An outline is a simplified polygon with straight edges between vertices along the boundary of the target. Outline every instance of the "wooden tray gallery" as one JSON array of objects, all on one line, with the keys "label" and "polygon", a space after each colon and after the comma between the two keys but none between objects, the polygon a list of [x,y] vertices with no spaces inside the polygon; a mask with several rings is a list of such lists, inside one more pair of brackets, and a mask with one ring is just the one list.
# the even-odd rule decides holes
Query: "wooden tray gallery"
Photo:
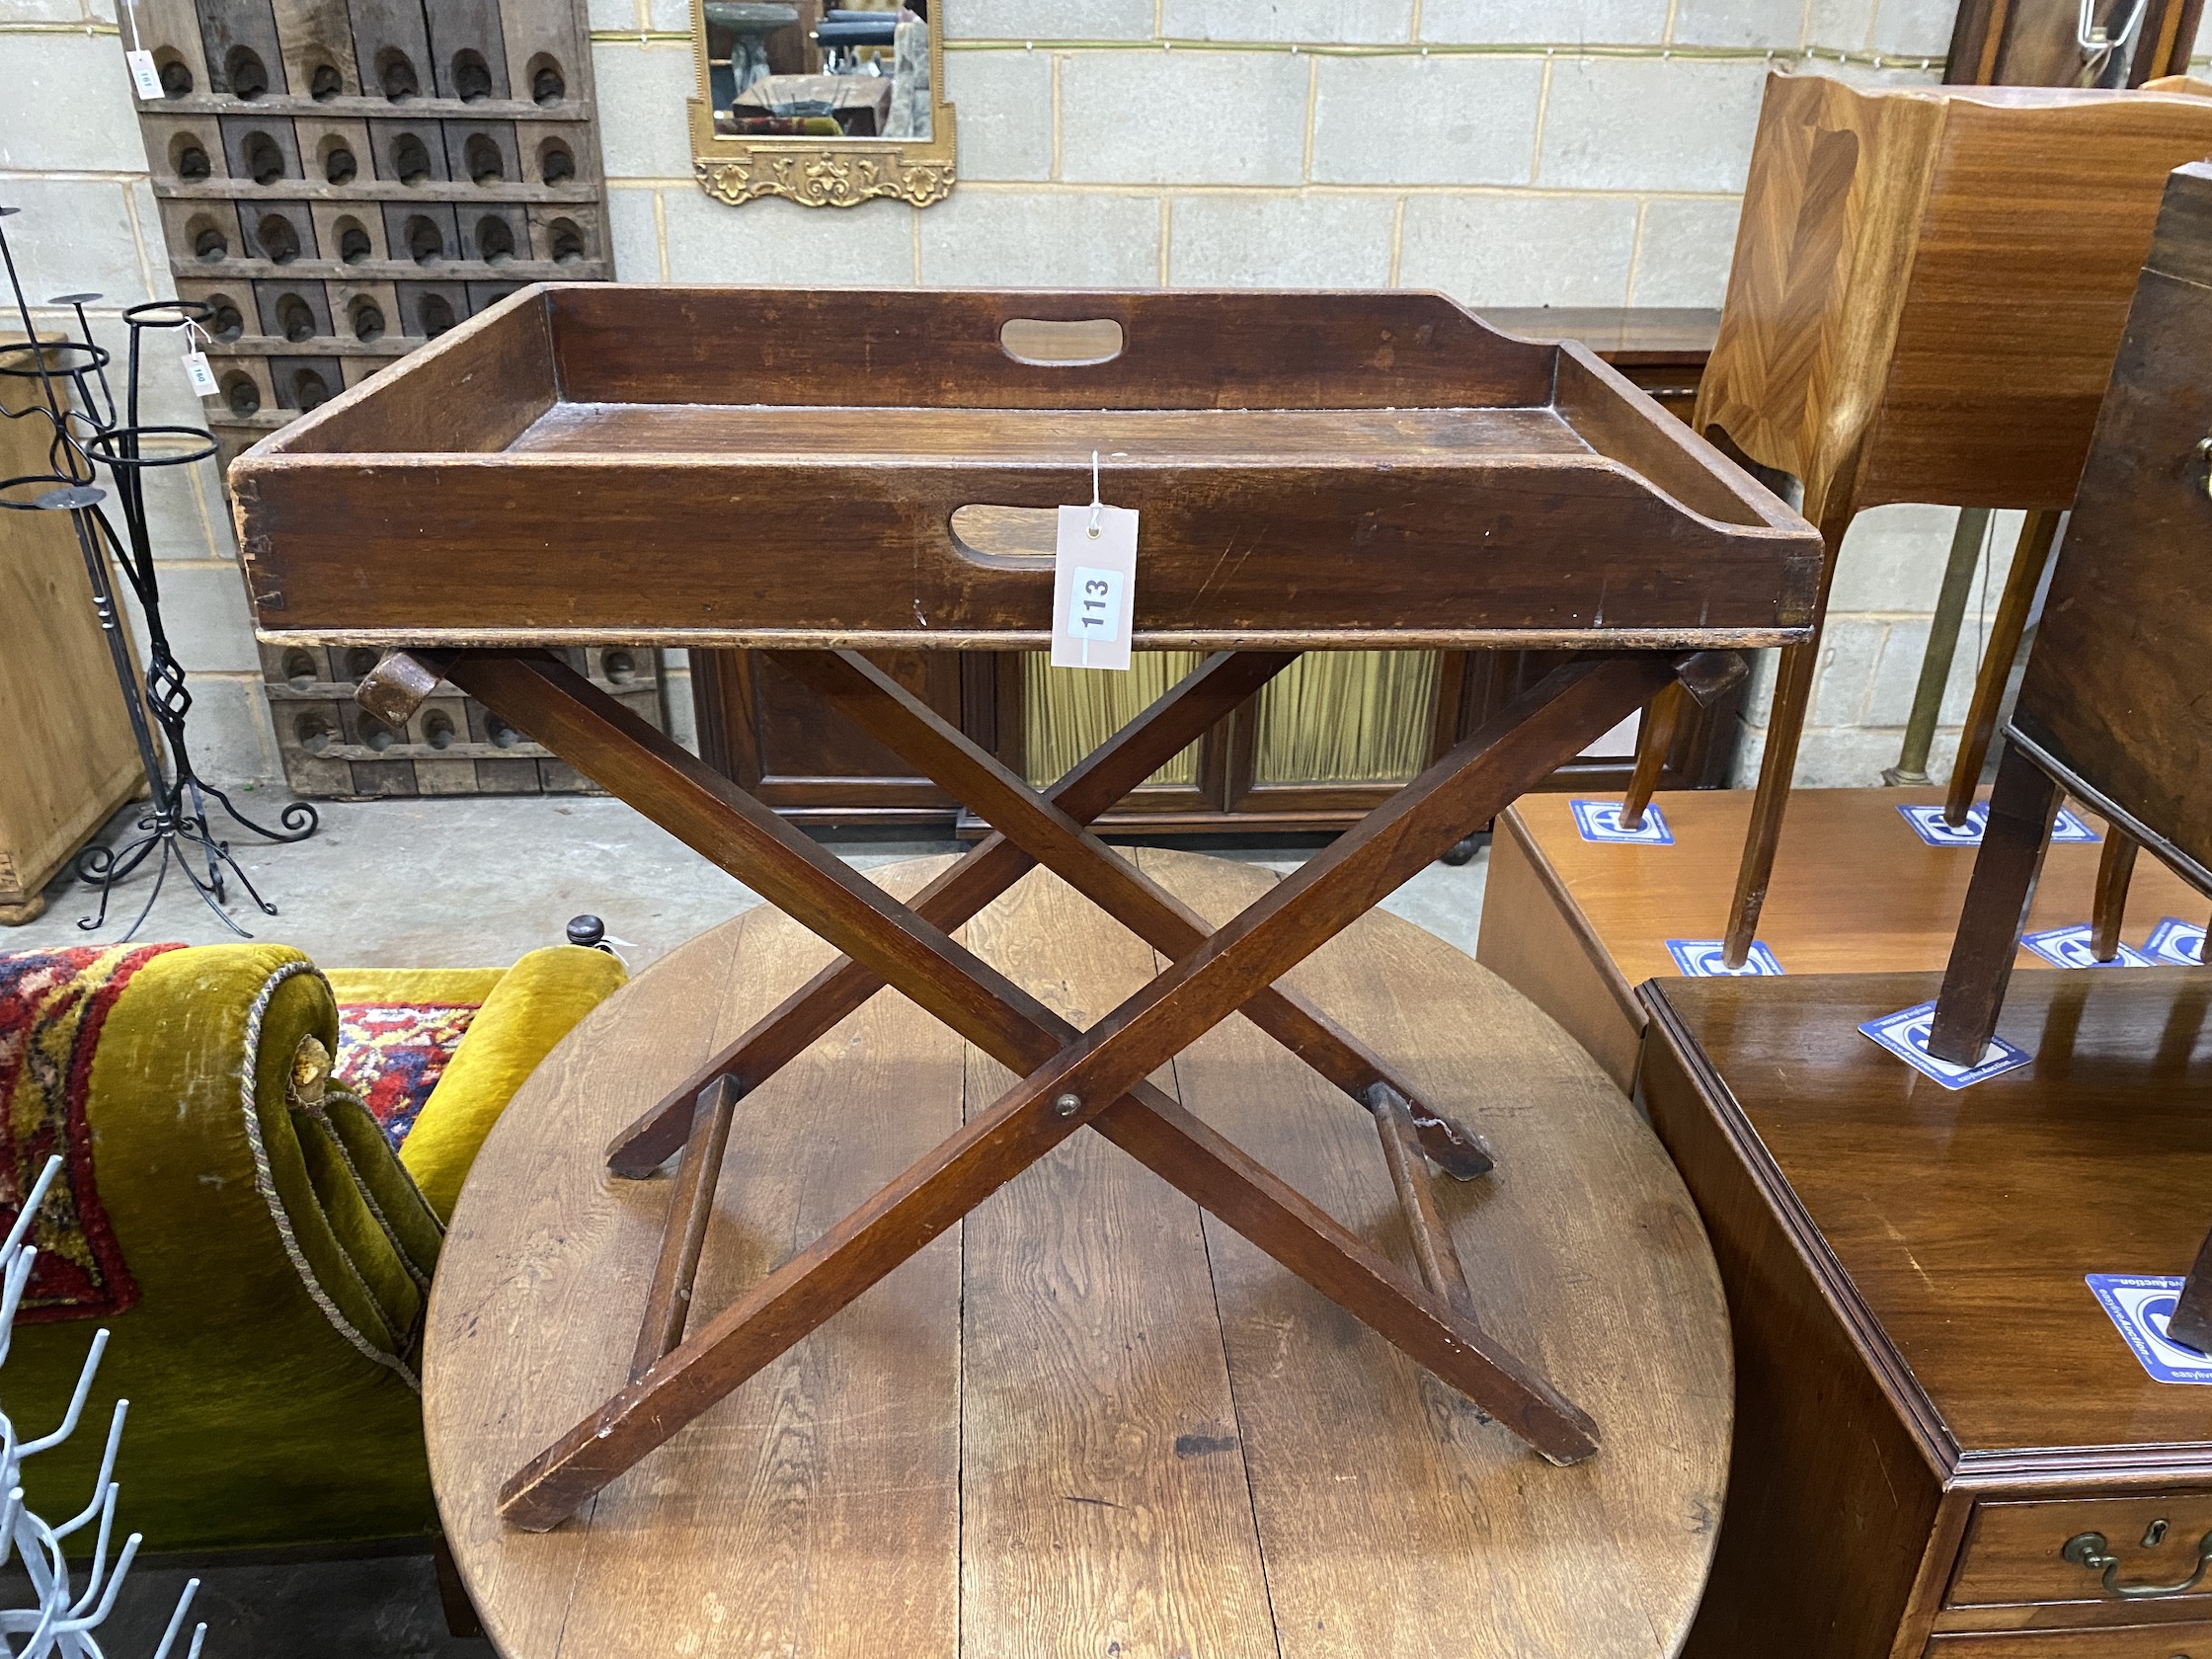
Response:
[{"label": "wooden tray gallery", "polygon": [[1804,523],[1581,347],[1502,336],[1443,296],[1423,293],[828,291],[544,284],[530,287],[256,446],[231,471],[239,527],[264,639],[481,646],[616,641],[756,646],[1041,647],[1049,637],[1053,507],[1091,500],[1090,455],[1100,452],[1104,500],[1143,513],[1133,640],[1141,647],[1767,646],[1806,638],[1816,600],[1821,547]]}]

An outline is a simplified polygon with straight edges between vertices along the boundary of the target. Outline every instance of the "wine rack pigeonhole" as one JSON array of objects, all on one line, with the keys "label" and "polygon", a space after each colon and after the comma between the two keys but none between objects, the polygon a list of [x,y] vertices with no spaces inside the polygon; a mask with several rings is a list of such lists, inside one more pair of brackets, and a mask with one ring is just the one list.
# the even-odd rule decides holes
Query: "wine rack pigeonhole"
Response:
[{"label": "wine rack pigeonhole", "polygon": [[[612,279],[585,0],[122,0],[118,9],[124,49],[150,52],[161,92],[136,99],[176,293],[211,306],[205,349],[217,387],[202,403],[224,466],[259,438],[532,280]],[[263,647],[264,675],[288,782],[304,796],[578,792],[590,784],[456,691],[430,701],[400,733],[356,710],[351,691],[373,655],[344,648]],[[573,650],[571,662],[657,725],[666,725],[656,652],[613,645]]]}]

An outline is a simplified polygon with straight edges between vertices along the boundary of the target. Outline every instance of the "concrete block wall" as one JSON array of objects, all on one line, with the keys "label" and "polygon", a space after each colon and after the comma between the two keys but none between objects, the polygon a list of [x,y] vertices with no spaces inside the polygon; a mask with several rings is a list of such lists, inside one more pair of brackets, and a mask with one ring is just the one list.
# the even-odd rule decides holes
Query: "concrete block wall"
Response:
[{"label": "concrete block wall", "polygon": [[[1479,305],[1718,305],[1765,75],[1779,66],[1891,85],[1938,80],[1955,0],[939,0],[947,21],[946,93],[958,106],[960,187],[926,211],[882,201],[840,212],[768,200],[734,209],[705,198],[692,181],[683,111],[693,86],[687,0],[590,0],[614,252],[622,280],[1058,285],[1387,285],[1436,287]],[[115,309],[165,289],[166,263],[121,60],[113,0],[0,0],[0,201],[27,209],[7,224],[33,297],[90,286]],[[1953,514],[1897,507],[1865,515],[1846,546],[1800,779],[1870,784],[1895,756]],[[211,468],[161,481],[162,566],[180,657],[194,673],[198,741],[218,775],[273,779],[280,774],[260,694],[243,592]],[[150,378],[161,420],[191,419],[182,368],[159,362]],[[1943,742],[1953,743],[1970,667],[1964,649]],[[680,661],[672,665],[672,713],[689,715]],[[1754,768],[1765,718],[1756,698],[1744,764]],[[1992,600],[2012,534],[2001,519]]]}]

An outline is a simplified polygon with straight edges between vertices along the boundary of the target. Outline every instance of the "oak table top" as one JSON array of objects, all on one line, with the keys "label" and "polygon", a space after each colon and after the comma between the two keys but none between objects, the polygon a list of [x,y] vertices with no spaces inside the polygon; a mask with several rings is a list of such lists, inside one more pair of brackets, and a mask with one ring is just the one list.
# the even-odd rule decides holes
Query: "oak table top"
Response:
[{"label": "oak table top", "polygon": [[[504,1659],[613,1655],[1179,1653],[1296,1659],[1380,1654],[1670,1655],[1681,1643],[1706,1574],[1725,1475],[1733,1387],[1727,1318],[1709,1245],[1678,1177],[1637,1114],[1557,1026],[1464,956],[1402,919],[1371,912],[1289,976],[1498,1149],[1495,1176],[1437,1187],[1486,1326],[1556,1378],[1605,1430],[1604,1450],[1584,1464],[1553,1468],[1388,1345],[1095,1136],[1068,1141],[550,1533],[510,1529],[494,1507],[501,1480],[621,1380],[667,1208],[670,1179],[610,1180],[598,1148],[632,1112],[828,961],[830,949],[763,905],[671,954],[582,1023],[518,1093],[480,1155],[458,1206],[431,1306],[424,1408],[440,1509],[461,1571]],[[881,993],[740,1105],[697,1283],[702,1305],[720,1305],[999,1092],[1008,1076],[904,999]],[[1405,1227],[1370,1122],[1240,1018],[1210,1032],[1153,1080],[1390,1255],[1407,1255]],[[1077,1024],[1093,1020],[1159,971],[1155,954],[1050,874],[1037,871],[960,931],[963,942]],[[1140,866],[1217,924],[1273,880],[1250,866],[1147,848]],[[889,891],[908,895],[943,864],[931,859],[874,873]]]}]

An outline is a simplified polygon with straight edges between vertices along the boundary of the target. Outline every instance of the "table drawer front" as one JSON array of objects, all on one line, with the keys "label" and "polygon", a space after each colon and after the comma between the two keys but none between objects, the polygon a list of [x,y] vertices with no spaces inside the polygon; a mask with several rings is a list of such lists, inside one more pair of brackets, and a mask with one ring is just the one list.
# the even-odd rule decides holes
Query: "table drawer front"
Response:
[{"label": "table drawer front", "polygon": [[2108,1602],[2118,1609],[2188,1598],[2212,1597],[2212,1491],[2113,1498],[1979,1504],[1946,1605],[1956,1607],[2071,1602]]},{"label": "table drawer front", "polygon": [[2193,1622],[2035,1633],[1935,1636],[1924,1653],[1924,1659],[2212,1659],[2212,1623]]}]

